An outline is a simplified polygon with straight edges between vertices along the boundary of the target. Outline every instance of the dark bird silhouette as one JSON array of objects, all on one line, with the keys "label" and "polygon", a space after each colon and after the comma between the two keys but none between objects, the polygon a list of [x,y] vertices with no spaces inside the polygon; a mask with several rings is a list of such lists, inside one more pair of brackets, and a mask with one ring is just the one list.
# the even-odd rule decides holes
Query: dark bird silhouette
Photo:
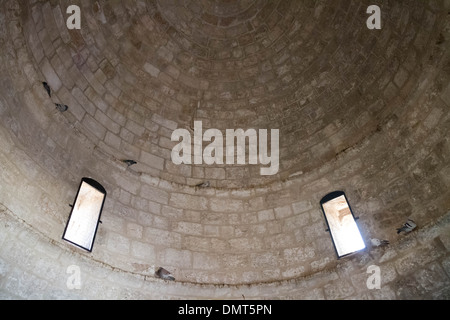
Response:
[{"label": "dark bird silhouette", "polygon": [[414,230],[417,226],[415,222],[413,220],[409,219],[404,223],[404,225],[403,226],[397,229],[397,234],[400,234],[401,232],[408,233]]},{"label": "dark bird silhouette", "polygon": [[133,165],[137,164],[137,162],[133,160],[123,160],[124,163],[127,164],[128,168],[129,167]]},{"label": "dark bird silhouette", "polygon": [[57,111],[64,112],[68,110],[68,106],[66,105],[55,103],[56,107],[59,110]]},{"label": "dark bird silhouette", "polygon": [[50,98],[51,96],[51,89],[47,82],[42,82],[43,85],[49,96]]},{"label": "dark bird silhouette", "polygon": [[168,271],[165,269],[161,267],[155,272],[155,275],[159,278],[163,279],[164,280],[175,281],[175,279],[173,275]]}]

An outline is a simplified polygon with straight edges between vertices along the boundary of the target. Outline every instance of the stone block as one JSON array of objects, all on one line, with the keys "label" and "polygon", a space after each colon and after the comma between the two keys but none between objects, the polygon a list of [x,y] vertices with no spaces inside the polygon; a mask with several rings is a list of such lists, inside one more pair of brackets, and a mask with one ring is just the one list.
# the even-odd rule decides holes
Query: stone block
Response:
[{"label": "stone block", "polygon": [[304,266],[296,266],[294,267],[288,268],[281,272],[283,277],[288,279],[297,278],[303,276],[307,271],[306,267]]},{"label": "stone block", "polygon": [[338,300],[350,297],[352,295],[355,293],[355,288],[352,286],[350,281],[342,280],[344,279],[341,279],[334,281],[331,283],[324,286],[325,297],[329,300]]},{"label": "stone block", "polygon": [[155,248],[151,244],[143,242],[136,241],[132,241],[131,244],[131,252],[132,256],[143,260],[148,262],[149,263],[154,263],[156,257]]},{"label": "stone block", "polygon": [[449,106],[450,106],[450,85],[446,85],[448,86],[442,91],[441,95],[441,99]]},{"label": "stone block", "polygon": [[225,169],[221,168],[214,168],[206,167],[205,170],[205,177],[212,179],[216,179],[221,180],[226,178],[226,173]]},{"label": "stone block", "polygon": [[26,271],[17,267],[9,273],[8,280],[3,286],[5,290],[14,294],[22,299],[42,300],[44,298],[48,288],[49,288],[49,283],[46,281],[41,279],[35,275],[28,271]]},{"label": "stone block", "polygon": [[264,245],[262,240],[258,238],[235,238],[237,239],[232,239],[228,241],[232,249],[237,251],[240,252],[259,251],[263,249]]},{"label": "stone block", "polygon": [[380,265],[381,277],[381,286],[383,287],[387,284],[397,279],[398,275],[396,271],[395,266],[393,263],[388,263],[390,264],[385,264],[381,266]]},{"label": "stone block", "polygon": [[170,249],[161,250],[158,254],[159,259],[164,265],[176,267],[181,268],[192,268],[193,264],[192,261],[192,252],[187,250],[181,250],[169,248]]},{"label": "stone block", "polygon": [[[151,214],[149,214],[153,212],[149,212],[148,209],[143,211],[141,209],[137,214],[137,221],[139,224],[140,225],[144,227],[153,225],[154,220],[154,216]],[[159,207],[159,212],[160,210],[160,205],[155,203],[156,211]]]},{"label": "stone block", "polygon": [[59,31],[61,38],[62,39],[64,43],[66,43],[70,42],[70,37],[69,32],[66,26],[66,20],[62,13],[60,6],[59,5],[53,8],[53,16],[55,20],[56,26],[55,31]]},{"label": "stone block", "polygon": [[280,264],[280,256],[278,252],[268,252],[266,253],[257,253],[251,254],[250,258],[251,266],[256,269],[269,269],[278,267]]},{"label": "stone block", "polygon": [[211,253],[211,240],[202,236],[184,236],[183,238],[183,242],[186,248],[195,248],[195,250],[200,252]]},{"label": "stone block", "polygon": [[143,187],[142,185],[141,191],[140,193],[143,198],[162,204],[168,204],[169,200],[169,193],[165,191],[158,188],[152,187],[148,185],[144,185]]},{"label": "stone block", "polygon": [[227,239],[231,238],[235,236],[235,228],[231,226],[221,226],[220,229],[220,233],[221,237]]},{"label": "stone block", "polygon": [[159,170],[163,170],[164,168],[164,164],[165,160],[162,158],[153,154],[143,151],[141,151],[140,161],[154,168]]},{"label": "stone block", "polygon": [[143,240],[155,246],[159,245],[163,247],[180,248],[182,241],[182,235],[176,232],[171,232],[164,230],[158,229],[151,227],[146,227],[144,230]]},{"label": "stone block", "polygon": [[161,214],[169,219],[175,220],[179,220],[183,216],[183,212],[185,212],[185,210],[171,207],[172,206],[162,206]]},{"label": "stone block", "polygon": [[110,232],[112,233],[108,233],[107,248],[109,251],[125,255],[128,255],[130,251],[130,243],[131,241],[126,237],[122,235],[116,233]]},{"label": "stone block", "polygon": [[0,258],[0,281],[3,282],[6,277],[8,272],[9,272],[10,268],[10,264],[6,261],[4,259]]},{"label": "stone block", "polygon": [[275,208],[275,215],[276,219],[284,219],[292,215],[292,210],[291,206],[283,206],[285,207]]},{"label": "stone block", "polygon": [[283,260],[288,264],[294,264],[303,263],[308,261],[312,259],[316,256],[315,249],[312,247],[296,247],[298,248],[293,248],[285,249],[283,252]]},{"label": "stone block", "polygon": [[149,63],[145,63],[144,68],[145,71],[151,75],[151,76],[157,78],[160,73],[160,69],[159,69],[153,65]]},{"label": "stone block", "polygon": [[176,165],[170,160],[169,160],[165,162],[165,167],[166,171],[177,176],[180,176],[190,178],[192,175],[192,167],[189,165],[180,164],[182,165]]},{"label": "stone block", "polygon": [[196,235],[198,236],[203,234],[203,228],[202,224],[197,223],[185,222],[176,222],[175,225],[174,230],[182,234],[192,235]]},{"label": "stone block", "polygon": [[434,262],[414,274],[414,278],[418,283],[427,293],[437,291],[443,288],[448,288],[450,285],[450,280],[449,278],[440,265],[436,262]]},{"label": "stone block", "polygon": [[205,236],[216,236],[216,238],[219,234],[219,226],[217,225],[204,225],[204,232]]},{"label": "stone block", "polygon": [[54,68],[54,69],[62,83],[66,88],[73,88],[74,84],[75,84],[70,74],[57,54],[50,60],[51,64]]},{"label": "stone block", "polygon": [[234,253],[230,254],[226,254],[222,255],[222,263],[224,267],[232,269],[237,269],[244,268],[249,265],[248,264],[250,259],[249,255],[245,254],[239,254]]},{"label": "stone block", "polygon": [[193,210],[201,210],[199,211],[207,210],[207,207],[208,203],[207,199],[203,197],[190,195],[186,194],[176,193],[172,193],[170,197],[170,205],[171,205],[177,208],[181,208]]},{"label": "stone block", "polygon": [[97,121],[91,116],[86,114],[82,121],[82,123],[86,128],[88,130],[98,138],[98,139],[103,140],[105,136],[107,131],[106,128]]},{"label": "stone block", "polygon": [[52,89],[55,93],[56,92],[61,88],[62,84],[62,83],[59,77],[50,63],[48,59],[44,59],[42,63],[41,69],[46,81]]},{"label": "stone block", "polygon": [[128,237],[140,239],[141,237],[142,239],[144,227],[141,225],[134,223],[130,223],[132,222],[126,224],[126,232]]},{"label": "stone block", "polygon": [[395,293],[397,299],[404,300],[418,300],[422,298],[425,293],[424,289],[423,289],[413,277],[402,277],[395,281],[390,284],[390,286]]},{"label": "stone block", "polygon": [[[38,32],[38,36],[41,42],[42,47],[46,56],[49,57],[53,56],[55,49],[55,48],[49,35],[49,34],[45,28]],[[47,19],[43,19],[44,21]]]},{"label": "stone block", "polygon": [[371,290],[370,293],[376,300],[394,300],[396,299],[396,295],[394,291],[388,286],[383,286],[381,289]]},{"label": "stone block", "polygon": [[412,252],[407,255],[396,260],[395,265],[397,270],[399,274],[404,275],[419,269],[424,266],[442,256],[443,252],[442,248],[440,247],[438,243],[434,243],[421,247]]},{"label": "stone block", "polygon": [[171,130],[175,130],[178,128],[178,124],[174,121],[167,119],[155,113],[152,117],[152,121],[158,124]]},{"label": "stone block", "polygon": [[122,142],[122,140],[120,137],[109,131],[106,134],[105,139],[105,143],[109,146],[118,150],[119,150]]},{"label": "stone block", "polygon": [[241,212],[243,209],[243,202],[244,201],[235,199],[231,200],[232,199],[227,199],[212,198],[209,202],[211,210],[214,212],[226,212],[230,213],[237,212]]},{"label": "stone block", "polygon": [[221,269],[221,260],[219,255],[217,254],[203,253],[194,252],[192,258],[193,256],[193,267],[194,269],[207,270],[216,270]]},{"label": "stone block", "polygon": [[115,182],[117,186],[126,191],[134,195],[138,195],[140,186],[139,184],[136,180],[131,177],[126,177],[115,172],[111,175]]},{"label": "stone block", "polygon": [[97,121],[107,128],[108,128],[108,130],[118,135],[120,132],[121,126],[115,122],[100,110],[97,110],[94,117]]}]

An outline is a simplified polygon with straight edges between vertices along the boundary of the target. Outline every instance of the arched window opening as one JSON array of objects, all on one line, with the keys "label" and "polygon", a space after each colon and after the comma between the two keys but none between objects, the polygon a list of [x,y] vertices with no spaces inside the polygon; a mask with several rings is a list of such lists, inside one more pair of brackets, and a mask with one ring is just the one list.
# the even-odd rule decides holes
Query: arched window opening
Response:
[{"label": "arched window opening", "polygon": [[107,193],[105,189],[97,182],[89,178],[83,178],[81,182],[72,208],[71,213],[64,232],[63,239],[68,242],[87,251],[92,252],[93,245],[100,221],[101,214]]},{"label": "arched window opening", "polygon": [[336,191],[325,196],[320,202],[326,221],[334,246],[339,259],[343,257],[362,250],[366,247],[364,242],[347,198],[344,192],[340,191]]}]

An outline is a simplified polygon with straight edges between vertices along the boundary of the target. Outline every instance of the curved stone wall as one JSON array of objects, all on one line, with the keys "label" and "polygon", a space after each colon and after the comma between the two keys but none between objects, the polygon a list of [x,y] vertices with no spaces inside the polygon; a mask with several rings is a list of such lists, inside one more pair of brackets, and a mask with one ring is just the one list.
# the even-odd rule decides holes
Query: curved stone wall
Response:
[{"label": "curved stone wall", "polygon": [[[408,235],[387,249],[376,249],[357,258],[343,261],[338,266],[296,279],[249,285],[223,285],[197,284],[178,282],[166,282],[135,273],[126,272],[75,252],[68,251],[62,244],[51,241],[43,234],[37,233],[35,229],[16,217],[4,206],[0,206],[0,214],[2,220],[0,238],[1,250],[0,269],[1,285],[0,296],[3,300],[12,299],[42,299],[63,300],[72,299],[119,300],[202,299],[242,300],[251,299],[293,299],[297,300],[334,299],[436,299],[449,300],[449,283],[448,273],[450,262],[449,214],[414,234]],[[377,283],[369,278],[374,275],[373,266],[380,268],[380,289],[369,289],[370,285]]]},{"label": "curved stone wall", "polygon": [[[383,30],[370,32],[365,27],[367,5],[344,1],[322,2],[275,1],[203,2],[152,1],[81,2],[83,22],[81,31],[68,31],[65,25],[65,5],[59,3],[2,1],[1,5],[0,104],[0,189],[1,219],[0,292],[3,298],[96,298],[241,298],[307,298],[335,299],[365,297],[378,299],[449,298],[449,262],[448,213],[450,209],[450,142],[448,136],[450,115],[449,24],[445,1],[383,3]],[[257,166],[175,166],[170,159],[172,130],[191,127],[193,120],[202,121],[205,128],[280,128],[280,172],[275,176],[261,177]],[[61,238],[80,179],[86,176],[100,181],[109,192],[93,253],[87,254],[65,244]],[[338,261],[318,202],[325,194],[339,189],[346,192],[367,244],[372,237],[391,240],[390,248],[371,247],[352,257]],[[384,281],[382,291],[370,291],[365,284],[369,265],[380,265]],[[67,290],[68,266],[80,266],[83,282],[81,290]],[[407,237],[397,236],[396,229],[410,216],[418,223],[419,229]],[[154,278],[155,268],[162,266],[171,271],[178,281],[167,283]],[[60,113],[54,103],[68,104],[68,112]],[[138,165],[127,168],[122,159],[136,159]],[[194,185],[209,180],[212,188],[200,189]],[[51,98],[41,85],[44,80],[52,87]]]}]

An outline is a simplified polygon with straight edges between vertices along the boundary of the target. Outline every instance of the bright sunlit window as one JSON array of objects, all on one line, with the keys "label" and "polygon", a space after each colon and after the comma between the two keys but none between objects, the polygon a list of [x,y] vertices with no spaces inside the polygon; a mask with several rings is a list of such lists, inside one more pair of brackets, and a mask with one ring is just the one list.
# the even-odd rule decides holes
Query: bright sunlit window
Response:
[{"label": "bright sunlit window", "polygon": [[321,202],[322,209],[326,219],[327,223],[338,258],[340,258],[364,249],[366,247],[356,222],[350,206],[344,192],[337,191],[329,194],[322,199]]},{"label": "bright sunlit window", "polygon": [[63,237],[63,239],[83,249],[91,252],[100,220],[101,214],[106,196],[106,190],[97,182],[88,178],[83,178],[77,193],[75,200]]}]

